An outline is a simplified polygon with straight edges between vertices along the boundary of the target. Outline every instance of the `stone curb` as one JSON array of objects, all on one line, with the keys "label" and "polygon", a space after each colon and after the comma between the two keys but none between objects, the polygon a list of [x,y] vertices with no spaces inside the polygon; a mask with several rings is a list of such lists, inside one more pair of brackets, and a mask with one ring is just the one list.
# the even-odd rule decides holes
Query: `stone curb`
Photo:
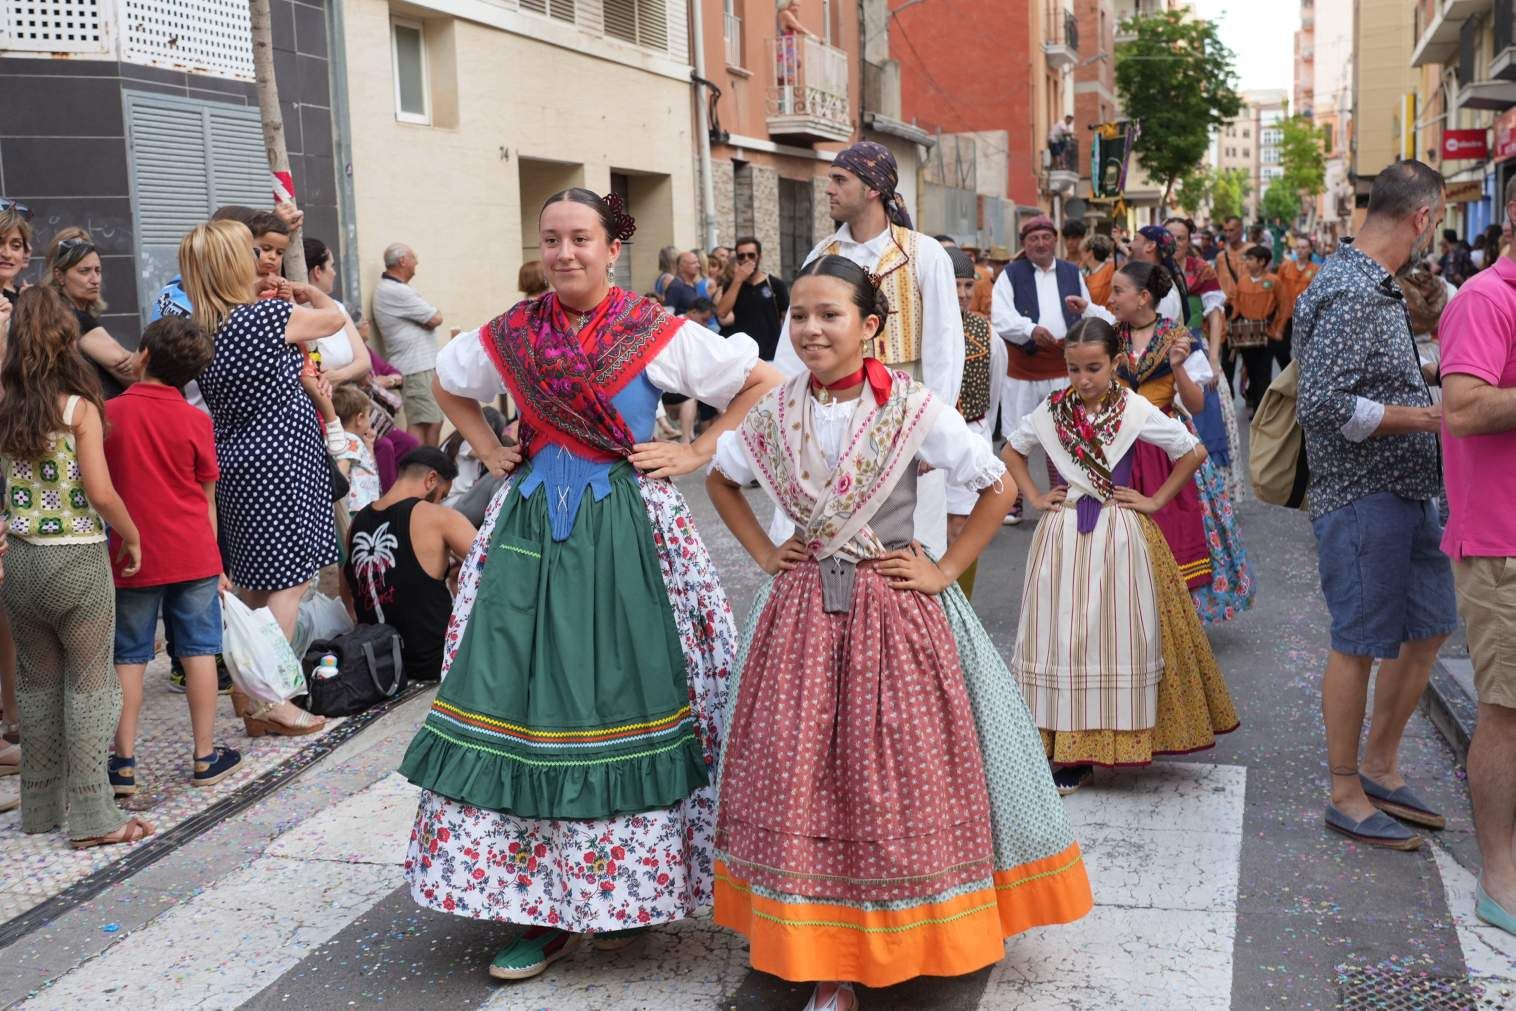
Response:
[{"label": "stone curb", "polygon": [[1450,746],[1460,764],[1465,764],[1477,713],[1477,705],[1442,658],[1438,658],[1433,665],[1429,682],[1419,706]]}]

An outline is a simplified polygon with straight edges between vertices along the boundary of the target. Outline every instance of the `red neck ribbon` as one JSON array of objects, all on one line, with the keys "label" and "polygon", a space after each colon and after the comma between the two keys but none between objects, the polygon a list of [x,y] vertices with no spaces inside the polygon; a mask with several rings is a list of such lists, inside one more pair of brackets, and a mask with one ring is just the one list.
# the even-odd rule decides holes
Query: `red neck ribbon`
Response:
[{"label": "red neck ribbon", "polygon": [[858,370],[831,383],[823,383],[812,374],[810,385],[813,391],[824,389],[833,393],[852,389],[867,380],[877,405],[882,405],[888,397],[892,387],[893,380],[889,369],[875,357],[864,358],[863,366]]}]

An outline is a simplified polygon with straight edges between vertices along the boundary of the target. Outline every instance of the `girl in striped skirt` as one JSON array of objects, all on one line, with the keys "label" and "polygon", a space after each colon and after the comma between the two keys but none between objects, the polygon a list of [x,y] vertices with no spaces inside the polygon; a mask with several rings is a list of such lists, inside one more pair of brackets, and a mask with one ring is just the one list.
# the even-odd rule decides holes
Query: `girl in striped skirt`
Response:
[{"label": "girl in striped skirt", "polygon": [[[1213,745],[1215,733],[1233,730],[1238,721],[1180,571],[1163,535],[1150,517],[1190,484],[1206,453],[1187,427],[1114,379],[1121,356],[1119,336],[1109,324],[1089,317],[1072,327],[1064,347],[1072,386],[1056,392],[1029,414],[1010,438],[1005,456],[1010,474],[1029,501],[1043,513],[1033,539],[1026,568],[1018,639],[1010,666],[1022,688],[1061,793],[1071,793],[1090,777],[1093,765],[1146,765],[1155,754],[1188,752]],[[1174,462],[1170,476],[1149,496],[1129,486],[1137,442],[1158,447]],[[1040,444],[1065,482],[1044,494],[1035,489],[1026,458]]]}]

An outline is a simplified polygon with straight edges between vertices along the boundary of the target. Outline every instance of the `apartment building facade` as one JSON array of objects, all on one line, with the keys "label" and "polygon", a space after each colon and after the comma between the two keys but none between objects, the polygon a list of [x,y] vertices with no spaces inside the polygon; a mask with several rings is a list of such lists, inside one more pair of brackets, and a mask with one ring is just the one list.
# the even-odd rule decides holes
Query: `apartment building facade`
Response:
[{"label": "apartment building facade", "polygon": [[1418,0],[1410,13],[1412,42],[1409,62],[1418,72],[1414,92],[1406,98],[1407,115],[1416,114],[1404,146],[1440,167],[1449,184],[1446,225],[1470,237],[1492,224],[1503,224],[1503,187],[1516,173],[1516,51],[1516,3],[1511,0]]},{"label": "apartment building facade", "polygon": [[415,250],[420,265],[415,283],[453,326],[474,327],[494,317],[520,298],[514,282],[520,264],[539,257],[535,220],[544,197],[571,185],[620,194],[637,220],[637,234],[620,259],[617,282],[643,291],[656,281],[658,249],[671,243],[690,248],[697,240],[688,22],[684,4],[654,0],[342,0],[345,63],[340,67],[349,108],[345,144],[362,289],[366,304],[382,270],[382,252],[389,243],[406,242]]},{"label": "apartment building facade", "polygon": [[[1016,249],[1017,220],[1050,206],[1043,189],[1042,159],[1046,150],[1047,112],[1039,107],[1038,89],[1050,57],[1057,63],[1072,62],[1066,31],[1060,40],[1044,43],[1043,6],[1033,0],[934,0],[931,5],[914,4],[909,0],[889,0],[887,36],[899,68],[901,115],[938,139],[923,168],[921,229],[951,235],[967,245]],[[1002,30],[984,31],[985,24],[999,25]]]},{"label": "apartment building facade", "polygon": [[1281,123],[1288,113],[1288,93],[1281,89],[1244,90],[1242,107],[1238,116],[1226,122],[1220,130],[1216,150],[1216,166],[1223,170],[1242,170],[1249,181],[1249,191],[1245,200],[1245,216],[1250,220],[1257,219],[1263,194],[1273,182],[1283,175]]},{"label": "apartment building facade", "polygon": [[[134,346],[159,287],[177,272],[177,247],[183,235],[225,203],[272,207],[272,191],[254,86],[249,14],[246,0],[196,0],[171,5],[132,0],[115,3],[71,3],[0,0],[0,194],[30,206],[38,239],[26,280],[39,281],[45,247],[61,228],[86,228],[102,257],[104,298],[109,307],[101,322],[116,339]],[[270,0],[274,60],[293,175],[307,218],[307,232],[336,244],[339,234],[333,123],[328,75],[330,10],[322,0]]]},{"label": "apartment building facade", "polygon": [[767,270],[792,277],[815,244],[834,230],[825,193],[830,163],[836,152],[865,134],[890,146],[901,169],[900,191],[913,212],[918,205],[917,168],[930,137],[899,120],[896,82],[889,65],[887,36],[875,42],[875,61],[868,61],[860,32],[860,9],[856,0],[820,0],[796,3],[792,8],[810,36],[782,31],[770,0],[696,0],[701,6],[706,77],[717,86],[703,98],[708,102],[716,241],[729,245],[740,235],[754,235],[762,242]]},{"label": "apartment building facade", "polygon": [[1352,4],[1324,2],[1314,5],[1312,42],[1314,50],[1312,117],[1322,141],[1324,158],[1324,186],[1316,206],[1316,226],[1319,237],[1334,242],[1349,231],[1353,208],[1353,188],[1349,178],[1350,157],[1353,141],[1353,71],[1355,56],[1353,47],[1354,9]]}]

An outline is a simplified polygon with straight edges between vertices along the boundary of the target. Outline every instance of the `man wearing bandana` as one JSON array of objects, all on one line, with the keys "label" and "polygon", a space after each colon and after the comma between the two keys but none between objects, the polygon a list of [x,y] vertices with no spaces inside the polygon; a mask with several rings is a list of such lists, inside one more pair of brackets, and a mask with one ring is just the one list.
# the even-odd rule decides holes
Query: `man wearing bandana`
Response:
[{"label": "man wearing bandana", "polygon": [[[953,266],[944,248],[930,236],[913,230],[901,196],[896,192],[898,169],[893,155],[879,143],[864,140],[837,154],[831,166],[827,191],[831,217],[840,227],[812,250],[806,263],[823,255],[842,255],[878,275],[891,312],[872,354],[890,367],[908,372],[948,404],[957,404],[965,360],[964,330],[956,295]],[[946,552],[946,495],[942,474],[925,474],[919,480],[915,527],[916,539],[938,556]],[[789,322],[785,319],[774,364],[788,376],[805,370],[789,339]],[[778,515],[769,533],[778,541],[790,536],[790,523]]]}]

